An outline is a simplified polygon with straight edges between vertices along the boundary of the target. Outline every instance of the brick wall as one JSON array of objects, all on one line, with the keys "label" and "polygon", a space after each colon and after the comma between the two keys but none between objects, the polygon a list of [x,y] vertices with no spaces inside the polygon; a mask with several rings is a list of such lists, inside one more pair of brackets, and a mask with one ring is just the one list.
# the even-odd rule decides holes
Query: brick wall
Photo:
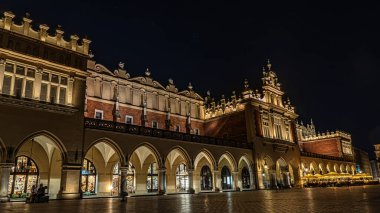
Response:
[{"label": "brick wall", "polygon": [[[114,104],[101,102],[100,101],[88,100],[87,103],[87,113],[85,117],[94,118],[95,114],[95,110],[103,110],[103,119],[105,120],[114,121],[113,113],[114,109]],[[131,108],[131,107],[120,106],[119,109],[120,117],[117,121],[122,123],[126,123],[126,115],[133,117],[133,125],[142,125],[142,115],[143,111],[142,108],[140,109]],[[152,127],[152,121],[158,121],[158,129],[166,129],[165,121],[167,116],[166,114],[147,111],[147,118],[146,127]],[[176,125],[180,125],[180,132],[185,133],[186,131],[186,124],[187,118],[183,116],[179,117],[172,114],[171,119],[171,125],[170,130],[175,132]],[[200,131],[200,135],[204,135],[204,123],[201,121],[191,120],[191,127],[193,131],[190,133],[194,134],[197,127]]]},{"label": "brick wall", "polygon": [[207,136],[214,137],[222,138],[225,137],[232,139],[237,139],[246,140],[247,138],[246,124],[245,113],[244,111],[240,112],[239,112],[224,116],[221,117],[214,120],[206,121],[205,126],[205,133]]},{"label": "brick wall", "polygon": [[339,138],[330,138],[328,139],[322,139],[304,142],[300,142],[300,145],[303,150],[303,151],[308,152],[326,155],[337,157],[342,157],[342,153],[340,145],[340,141]]}]

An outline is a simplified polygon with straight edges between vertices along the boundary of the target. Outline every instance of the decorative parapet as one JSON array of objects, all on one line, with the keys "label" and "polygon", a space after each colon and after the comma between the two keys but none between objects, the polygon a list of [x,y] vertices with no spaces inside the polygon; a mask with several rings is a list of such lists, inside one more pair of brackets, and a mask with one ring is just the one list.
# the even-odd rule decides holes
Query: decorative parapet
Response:
[{"label": "decorative parapet", "polygon": [[159,129],[121,123],[96,119],[89,118],[85,118],[84,127],[90,129],[96,129],[100,130],[117,132],[122,133],[139,135],[151,137],[162,138],[184,141],[205,144],[221,146],[233,147],[247,149],[252,149],[252,144],[244,141],[240,141],[218,138],[182,133],[174,131],[164,130]]},{"label": "decorative parapet", "polygon": [[303,141],[310,141],[314,140],[325,139],[339,137],[350,139],[351,139],[351,135],[348,133],[342,131],[336,130],[338,131],[328,131],[324,133],[319,133],[315,135],[305,136],[303,139]]},{"label": "decorative parapet", "polygon": [[55,35],[51,35],[48,33],[49,27],[45,24],[39,25],[39,30],[35,31],[31,25],[32,21],[29,17],[29,14],[26,14],[26,17],[24,17],[22,23],[18,25],[13,20],[15,16],[11,11],[4,12],[4,17],[0,19],[0,28],[6,30],[38,40],[60,47],[74,51],[82,54],[89,55],[89,46],[91,41],[85,38],[81,39],[81,40],[80,45],[78,42],[80,39],[77,35],[70,35],[70,41],[66,41],[63,37],[64,32],[59,25],[55,31]]},{"label": "decorative parapet", "polygon": [[315,153],[307,152],[302,151],[301,153],[300,151],[301,156],[306,157],[318,158],[323,159],[338,161],[354,162],[353,161],[353,159],[351,158],[338,157],[325,155]]}]

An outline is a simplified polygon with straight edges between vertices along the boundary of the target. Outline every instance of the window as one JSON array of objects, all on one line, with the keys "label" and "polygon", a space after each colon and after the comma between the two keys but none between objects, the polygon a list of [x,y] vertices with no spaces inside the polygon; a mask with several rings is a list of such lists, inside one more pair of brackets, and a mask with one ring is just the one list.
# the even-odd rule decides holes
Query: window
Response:
[{"label": "window", "polygon": [[27,98],[32,99],[33,97],[33,81],[29,80],[26,81],[25,90],[25,98]]},{"label": "window", "polygon": [[42,83],[41,85],[40,98],[41,101],[47,101],[47,93],[48,85],[46,83]]},{"label": "window", "polygon": [[230,171],[225,165],[222,169],[221,173],[222,183],[222,187],[223,191],[225,189],[232,189],[232,180]]},{"label": "window", "polygon": [[263,113],[265,114],[262,114],[262,120],[263,132],[263,136],[266,137],[270,137],[269,119],[269,117],[267,113]]},{"label": "window", "polygon": [[12,77],[11,76],[5,75],[4,77],[3,84],[2,93],[8,95],[10,95],[11,90],[10,87],[11,89],[11,85]]},{"label": "window", "polygon": [[125,123],[128,124],[132,125],[133,123],[133,116],[126,115],[125,118]]},{"label": "window", "polygon": [[157,130],[158,126],[158,122],[156,121],[152,121],[152,128],[156,128]]},{"label": "window", "polygon": [[103,117],[103,112],[104,111],[95,109],[95,113],[94,118],[97,119],[101,119],[102,121]]},{"label": "window", "polygon": [[38,184],[39,174],[38,168],[36,164],[31,158],[24,156],[20,156],[16,158],[15,165],[12,169],[10,175],[8,187],[8,194],[16,194],[31,193],[32,186]]},{"label": "window", "polygon": [[63,104],[62,105],[66,104],[66,88],[62,87],[60,88],[59,99],[59,104]]},{"label": "window", "polygon": [[84,159],[81,172],[81,189],[84,194],[84,195],[88,195],[95,194],[96,182],[96,176],[97,174],[95,166],[90,160],[86,159]]},{"label": "window", "polygon": [[180,132],[180,126],[178,125],[175,126],[175,131],[178,132]]},{"label": "window", "polygon": [[205,166],[202,167],[200,177],[201,175],[201,190],[212,190],[213,188],[212,175],[211,171],[209,167],[205,165]]},{"label": "window", "polygon": [[17,97],[21,97],[22,95],[23,80],[22,78],[18,78],[16,77],[14,85],[14,93],[16,96]]},{"label": "window", "polygon": [[20,66],[16,66],[16,74],[21,75],[25,75],[25,67]]},{"label": "window", "polygon": [[287,121],[285,121],[285,140],[291,141],[290,140],[290,123]]},{"label": "window", "polygon": [[177,166],[176,173],[176,188],[177,192],[185,192],[189,189],[189,185],[188,174],[187,169],[185,164],[181,164]]},{"label": "window", "polygon": [[194,129],[195,135],[200,135],[200,130],[197,128]]},{"label": "window", "polygon": [[6,63],[5,67],[5,71],[8,72],[9,72],[13,73],[14,71],[14,64],[12,64]]},{"label": "window", "polygon": [[281,123],[281,119],[280,118],[276,118],[275,116],[274,120],[274,124],[275,136],[277,139],[282,139]]},{"label": "window", "polygon": [[50,90],[50,97],[49,101],[52,103],[56,103],[57,91],[57,86],[53,85],[51,85]]},{"label": "window", "polygon": [[35,78],[35,70],[33,69],[28,68],[27,71],[27,76],[33,78]]},{"label": "window", "polygon": [[158,190],[158,176],[157,163],[151,163],[149,167],[147,173],[147,191],[150,192],[157,192]]}]

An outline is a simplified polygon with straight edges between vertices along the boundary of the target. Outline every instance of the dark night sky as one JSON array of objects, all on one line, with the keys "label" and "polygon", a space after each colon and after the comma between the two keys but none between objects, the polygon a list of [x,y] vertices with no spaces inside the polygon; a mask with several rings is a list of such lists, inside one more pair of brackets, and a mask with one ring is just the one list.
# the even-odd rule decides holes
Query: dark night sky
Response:
[{"label": "dark night sky", "polygon": [[69,34],[87,35],[93,42],[91,46],[97,62],[113,69],[120,60],[126,62],[126,67],[132,76],[142,75],[146,67],[150,67],[154,78],[166,86],[168,77],[173,77],[176,86],[183,90],[191,81],[196,91],[203,95],[209,88],[215,98],[223,94],[229,96],[233,90],[241,91],[244,78],[248,78],[252,88],[261,87],[261,68],[269,57],[286,93],[291,99],[302,119],[307,122],[312,117],[319,131],[340,129],[352,133],[354,145],[373,154],[372,144],[380,142],[379,106],[378,81],[380,74],[380,52],[379,47],[380,29],[379,25],[380,9],[378,5],[349,4],[293,4],[287,1],[280,4],[260,3],[245,3],[238,1],[227,1],[230,3],[180,0],[170,2],[158,1],[150,2],[136,0],[132,1],[114,0],[103,1],[77,0],[68,0],[61,2],[59,6],[51,1],[34,0],[30,1],[4,0],[0,2],[0,11],[11,10],[20,18],[28,11],[35,24],[44,23],[50,25],[52,33],[58,24]]}]

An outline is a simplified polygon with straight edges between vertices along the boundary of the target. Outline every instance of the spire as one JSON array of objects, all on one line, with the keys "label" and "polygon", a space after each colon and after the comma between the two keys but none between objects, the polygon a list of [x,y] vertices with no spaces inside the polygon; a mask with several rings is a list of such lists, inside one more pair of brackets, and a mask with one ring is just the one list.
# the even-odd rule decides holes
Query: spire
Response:
[{"label": "spire", "polygon": [[270,71],[272,66],[271,62],[270,64],[270,59],[267,59],[267,65],[268,71]]}]

